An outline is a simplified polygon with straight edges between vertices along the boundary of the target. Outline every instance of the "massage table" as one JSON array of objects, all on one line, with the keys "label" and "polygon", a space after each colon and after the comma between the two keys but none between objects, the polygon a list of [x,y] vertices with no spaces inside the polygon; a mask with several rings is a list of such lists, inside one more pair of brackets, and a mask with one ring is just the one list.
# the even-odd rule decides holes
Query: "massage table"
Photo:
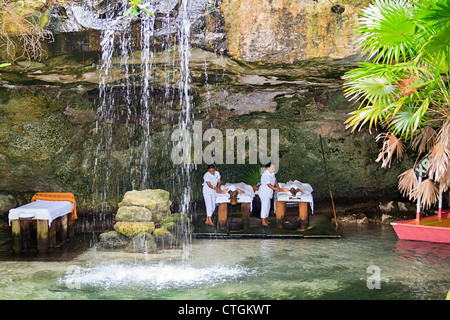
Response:
[{"label": "massage table", "polygon": [[[237,196],[238,204],[241,204],[241,209],[242,221],[245,229],[248,229],[250,226],[250,213],[252,210],[252,205],[253,199],[255,195],[253,188],[249,185],[241,182],[242,183],[227,183],[221,186],[221,190],[225,190],[227,189],[232,191],[238,189],[239,189],[245,192]],[[226,229],[228,205],[230,202],[230,195],[228,192],[224,194],[216,193],[216,203],[219,207],[218,212],[219,229]]]},{"label": "massage table", "polygon": [[66,241],[67,237],[73,236],[74,230],[74,222],[77,218],[75,196],[71,193],[38,193],[33,196],[30,203],[10,210],[8,215],[9,223],[12,227],[13,239],[13,251],[20,252],[23,248],[28,248],[30,240],[29,225],[31,221],[36,221],[37,235],[37,247],[39,252],[46,252],[48,248],[56,246],[56,225],[58,224],[60,228],[60,236],[62,241]]},{"label": "massage table", "polygon": [[304,191],[303,193],[299,192],[294,196],[290,191],[286,192],[277,192],[274,198],[275,203],[274,210],[276,215],[277,225],[278,228],[282,228],[282,222],[285,216],[286,206],[290,204],[299,206],[299,213],[300,229],[306,229],[309,223],[308,214],[308,209],[307,204],[309,203],[313,215],[314,213],[314,203],[312,194],[313,190],[310,184],[303,183],[297,180],[292,181],[288,181],[287,183],[279,183],[279,188],[288,188],[289,190],[292,188],[296,189],[300,189]]}]

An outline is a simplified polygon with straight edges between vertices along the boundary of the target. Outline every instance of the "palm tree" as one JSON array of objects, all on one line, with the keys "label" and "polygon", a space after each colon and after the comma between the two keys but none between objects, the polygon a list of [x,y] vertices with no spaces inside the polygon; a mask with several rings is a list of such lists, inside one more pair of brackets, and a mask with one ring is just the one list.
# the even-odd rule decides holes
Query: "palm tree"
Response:
[{"label": "palm tree", "polygon": [[428,176],[422,185],[418,183],[414,167],[399,176],[399,190],[411,199],[422,198],[422,207],[429,207],[437,201],[439,192],[446,192],[450,184],[450,94],[449,86],[450,64],[450,0],[376,0],[362,11],[356,30],[359,37],[357,44],[367,62],[360,63],[358,67],[345,74],[345,93],[349,100],[358,100],[360,104],[359,108],[351,113],[345,123],[347,128],[360,129],[368,124],[369,129],[381,127],[385,132],[377,136],[377,140],[384,139],[377,161],[381,161],[383,167],[389,167],[394,154],[400,160],[405,149],[405,143],[409,143],[412,149],[418,152],[418,158],[425,156],[430,158]]}]

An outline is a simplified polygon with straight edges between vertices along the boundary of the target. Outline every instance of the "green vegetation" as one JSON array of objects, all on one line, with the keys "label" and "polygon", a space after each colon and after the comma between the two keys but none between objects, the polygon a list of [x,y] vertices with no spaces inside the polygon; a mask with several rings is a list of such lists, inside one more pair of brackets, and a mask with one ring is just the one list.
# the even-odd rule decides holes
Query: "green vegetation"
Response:
[{"label": "green vegetation", "polygon": [[129,8],[124,12],[124,16],[126,16],[130,15],[134,17],[136,17],[139,15],[140,11],[142,11],[151,16],[153,15],[148,9],[149,3],[142,4],[142,0],[129,0],[130,8]]},{"label": "green vegetation", "polygon": [[377,136],[377,140],[383,139],[383,145],[377,160],[382,162],[382,167],[389,167],[395,153],[400,160],[405,149],[405,142],[409,142],[414,151],[418,152],[418,161],[421,156],[430,155],[430,166],[427,179],[420,186],[413,168],[400,175],[399,189],[411,199],[421,198],[423,207],[429,207],[437,201],[439,192],[447,192],[450,182],[450,93],[449,86],[450,64],[450,0],[423,0],[419,1],[399,0],[377,0],[362,11],[357,29],[359,37],[358,45],[368,62],[361,63],[359,67],[346,73],[345,78],[345,94],[351,100],[359,100],[361,104],[358,110],[352,111],[346,122],[347,128],[354,130],[368,124],[369,129],[380,127],[385,132]]}]

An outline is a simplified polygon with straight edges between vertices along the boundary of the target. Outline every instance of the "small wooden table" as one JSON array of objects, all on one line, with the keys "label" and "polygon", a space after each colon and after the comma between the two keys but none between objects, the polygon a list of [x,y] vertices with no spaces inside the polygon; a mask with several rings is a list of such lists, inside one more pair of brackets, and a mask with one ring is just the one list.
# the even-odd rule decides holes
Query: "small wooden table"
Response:
[{"label": "small wooden table", "polygon": [[[226,229],[227,215],[228,203],[219,203],[218,214],[219,229]],[[250,227],[250,203],[240,203],[241,205],[241,212],[244,229],[249,229]]]},{"label": "small wooden table", "polygon": [[47,252],[49,247],[51,248],[56,247],[56,233],[58,230],[59,238],[62,242],[66,241],[68,237],[72,237],[74,234],[74,220],[71,219],[71,212],[52,221],[52,222],[49,228],[48,220],[38,220],[22,218],[13,220],[11,221],[13,241],[13,251],[17,253],[22,251],[22,249],[29,249],[31,241],[30,236],[30,223],[36,223],[37,237],[37,248],[39,252]]},{"label": "small wooden table", "polygon": [[[307,228],[309,224],[308,213],[308,202],[292,201],[299,204],[299,219],[300,225],[299,229],[305,229]],[[276,200],[275,202],[276,210],[276,214],[277,228],[283,229],[282,228],[282,222],[284,218],[286,210],[286,203],[291,201],[281,201]]]}]

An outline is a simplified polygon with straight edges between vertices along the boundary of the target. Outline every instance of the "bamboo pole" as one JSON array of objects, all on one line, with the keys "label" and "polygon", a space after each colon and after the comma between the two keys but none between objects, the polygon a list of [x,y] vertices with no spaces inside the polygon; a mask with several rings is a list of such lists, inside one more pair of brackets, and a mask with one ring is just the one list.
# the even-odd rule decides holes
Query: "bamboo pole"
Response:
[{"label": "bamboo pole", "polygon": [[336,230],[338,228],[338,224],[337,220],[335,207],[330,183],[327,170],[327,166],[325,157],[324,152],[323,146],[322,139],[321,135],[319,135],[321,148],[324,166],[325,173],[328,185],[330,195],[331,199],[334,216],[336,226]]}]

